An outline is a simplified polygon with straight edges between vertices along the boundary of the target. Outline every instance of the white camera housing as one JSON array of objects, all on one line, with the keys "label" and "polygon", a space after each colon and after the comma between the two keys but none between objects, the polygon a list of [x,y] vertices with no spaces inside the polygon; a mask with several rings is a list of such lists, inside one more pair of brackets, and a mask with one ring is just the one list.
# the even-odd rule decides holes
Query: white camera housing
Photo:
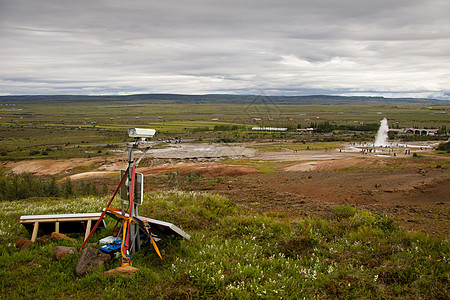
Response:
[{"label": "white camera housing", "polygon": [[154,136],[156,132],[156,130],[154,129],[136,128],[130,128],[129,127],[128,132],[129,137],[136,138],[150,138]]}]

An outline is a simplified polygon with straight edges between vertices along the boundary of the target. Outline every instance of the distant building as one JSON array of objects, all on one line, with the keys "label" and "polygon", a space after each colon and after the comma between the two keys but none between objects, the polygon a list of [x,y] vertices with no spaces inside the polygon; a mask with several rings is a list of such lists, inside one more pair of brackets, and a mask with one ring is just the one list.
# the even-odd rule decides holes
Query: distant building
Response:
[{"label": "distant building", "polygon": [[252,130],[255,131],[278,131],[282,132],[287,131],[287,128],[283,128],[267,127],[252,127]]},{"label": "distant building", "polygon": [[391,132],[395,134],[403,133],[407,133],[421,135],[434,135],[438,134],[438,129],[429,129],[411,128],[407,128],[405,129],[389,129],[389,132]]},{"label": "distant building", "polygon": [[433,135],[438,134],[438,129],[423,129],[413,128],[409,128],[404,131],[407,133],[411,133],[419,135]]},{"label": "distant building", "polygon": [[219,118],[212,118],[211,121],[219,121]]},{"label": "distant building", "polygon": [[298,132],[296,133],[303,133],[301,134],[310,133],[314,131],[314,128],[307,128],[305,129],[299,129],[295,130]]}]

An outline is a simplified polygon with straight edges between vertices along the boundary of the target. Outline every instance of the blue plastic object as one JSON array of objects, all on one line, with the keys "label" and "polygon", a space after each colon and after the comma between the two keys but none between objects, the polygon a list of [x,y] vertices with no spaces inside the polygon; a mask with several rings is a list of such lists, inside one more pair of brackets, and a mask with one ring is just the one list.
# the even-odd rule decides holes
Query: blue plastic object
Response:
[{"label": "blue plastic object", "polygon": [[100,250],[103,252],[110,254],[120,251],[121,246],[122,242],[122,239],[118,239],[113,242],[102,246],[101,245]]}]

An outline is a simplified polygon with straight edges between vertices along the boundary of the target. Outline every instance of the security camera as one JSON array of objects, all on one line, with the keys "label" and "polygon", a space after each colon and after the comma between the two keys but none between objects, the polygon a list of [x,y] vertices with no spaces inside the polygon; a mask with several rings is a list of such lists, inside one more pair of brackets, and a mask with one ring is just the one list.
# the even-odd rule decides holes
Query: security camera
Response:
[{"label": "security camera", "polygon": [[153,129],[137,128],[130,128],[129,127],[128,132],[129,137],[136,138],[141,138],[145,139],[146,138],[150,138],[154,136],[156,132],[157,131]]}]

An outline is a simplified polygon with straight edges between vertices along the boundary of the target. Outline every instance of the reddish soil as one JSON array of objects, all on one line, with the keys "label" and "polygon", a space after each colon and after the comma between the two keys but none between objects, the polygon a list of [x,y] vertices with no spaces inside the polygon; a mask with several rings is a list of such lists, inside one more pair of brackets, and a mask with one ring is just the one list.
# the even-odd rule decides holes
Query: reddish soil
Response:
[{"label": "reddish soil", "polygon": [[[249,166],[224,164],[219,162],[201,162],[205,158],[193,158],[182,157],[161,161],[154,157],[147,166],[138,168],[138,172],[166,180],[160,176],[175,171],[181,176],[195,173],[203,175],[202,180],[208,180],[212,182],[218,177],[225,179],[206,186],[209,191],[226,195],[246,209],[276,217],[309,217],[315,215],[328,216],[334,206],[346,204],[383,214],[391,215],[400,226],[408,230],[419,230],[436,237],[446,238],[450,235],[449,218],[450,190],[450,170],[447,166],[450,158],[446,156],[436,157],[430,149],[424,158],[414,158],[400,154],[396,157],[380,157],[358,153],[320,152],[304,151],[294,154],[288,151],[283,152],[255,154],[252,158],[259,161],[270,160],[281,172],[264,174]],[[70,177],[74,180],[106,176],[126,167],[126,159],[120,156],[106,158],[58,160],[38,160],[7,163],[12,172],[33,172],[39,175],[52,175],[57,174],[61,177]],[[197,189],[204,190],[204,185],[189,182],[189,186],[177,187],[193,190]],[[155,184],[151,189],[167,189],[171,186]],[[83,172],[83,168],[89,168],[89,172]]]},{"label": "reddish soil", "polygon": [[252,167],[248,166],[236,165],[232,165],[220,163],[182,163],[174,165],[167,165],[155,167],[149,167],[139,168],[138,170],[145,175],[157,175],[164,174],[168,172],[177,172],[181,175],[187,175],[191,173],[195,173],[211,177],[238,176],[257,173],[258,171]]},{"label": "reddish soil", "polygon": [[258,212],[290,217],[318,215],[328,215],[333,206],[346,204],[384,214],[392,215],[401,227],[410,230],[420,230],[435,236],[448,238],[450,231],[449,223],[450,185],[450,173],[448,169],[438,168],[428,168],[408,167],[399,169],[369,169],[358,171],[330,171],[290,172],[263,174],[257,174],[243,177],[219,193],[226,194],[240,204]]}]

